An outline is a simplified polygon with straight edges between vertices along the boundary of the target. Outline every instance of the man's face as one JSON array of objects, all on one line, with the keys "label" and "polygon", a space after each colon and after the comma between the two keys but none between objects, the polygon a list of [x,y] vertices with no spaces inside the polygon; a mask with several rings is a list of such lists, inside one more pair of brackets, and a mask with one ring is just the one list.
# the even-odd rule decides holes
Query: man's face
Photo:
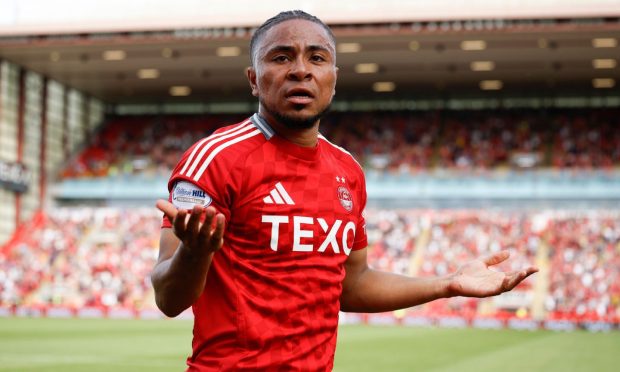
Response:
[{"label": "man's face", "polygon": [[268,121],[299,129],[312,127],[328,109],[335,91],[337,71],[334,46],[326,30],[318,24],[306,20],[294,19],[280,23],[267,30],[258,43],[254,60],[254,67],[250,67],[247,72],[253,95],[259,98],[261,106],[261,113]]}]

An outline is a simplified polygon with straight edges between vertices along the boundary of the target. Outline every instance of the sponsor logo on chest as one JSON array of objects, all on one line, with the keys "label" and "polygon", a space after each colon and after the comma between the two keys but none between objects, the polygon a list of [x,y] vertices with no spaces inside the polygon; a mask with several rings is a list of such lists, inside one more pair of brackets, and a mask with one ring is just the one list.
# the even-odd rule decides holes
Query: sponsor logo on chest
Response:
[{"label": "sponsor logo on chest", "polygon": [[[337,219],[331,225],[324,219],[305,216],[269,215],[262,215],[261,223],[272,225],[271,226],[270,248],[274,251],[278,251],[280,244],[281,230],[281,226],[292,223],[293,227],[293,241],[283,243],[288,245],[292,243],[292,251],[297,252],[316,252],[323,253],[330,249],[335,253],[339,253],[350,254],[351,248],[347,242],[349,237],[355,238],[356,226],[353,221],[344,221]],[[319,225],[324,238],[320,245],[310,244],[303,244],[301,239],[306,239],[306,241],[315,241],[314,231],[313,226],[316,222]]]},{"label": "sponsor logo on chest", "polygon": [[[313,252],[324,253],[330,251],[337,254],[343,253],[349,256],[351,249],[349,242],[354,240],[356,229],[355,221],[336,219],[331,222],[326,218],[298,215],[294,213],[283,214],[270,213],[261,215],[261,223],[266,224],[270,231],[270,249],[276,252],[284,246],[291,247],[293,252]],[[270,189],[269,195],[263,198],[264,204],[276,204],[284,207],[297,205],[279,181],[275,186]],[[353,200],[350,192],[346,186],[338,186],[337,191],[337,196],[343,208],[349,213],[353,208]],[[292,237],[290,232],[292,226]]]}]

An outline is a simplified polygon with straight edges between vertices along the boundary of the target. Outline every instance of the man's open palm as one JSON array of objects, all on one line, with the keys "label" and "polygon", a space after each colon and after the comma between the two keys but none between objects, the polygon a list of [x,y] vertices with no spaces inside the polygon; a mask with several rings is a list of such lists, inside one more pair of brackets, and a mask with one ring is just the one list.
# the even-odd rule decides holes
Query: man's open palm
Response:
[{"label": "man's open palm", "polygon": [[165,200],[158,200],[156,205],[169,219],[172,223],[174,233],[189,250],[195,252],[203,250],[211,253],[220,249],[223,243],[223,238],[225,223],[225,219],[223,214],[217,213],[213,207],[204,208],[200,206],[196,206],[191,210],[178,209],[172,204]]},{"label": "man's open palm", "polygon": [[449,289],[452,296],[484,297],[496,295],[511,290],[530,275],[538,271],[537,267],[529,267],[521,271],[505,272],[494,271],[488,268],[491,266],[496,265],[506,260],[510,255],[508,251],[501,251],[501,252],[473,261],[467,263],[459,268],[457,272],[452,275],[451,281]]}]

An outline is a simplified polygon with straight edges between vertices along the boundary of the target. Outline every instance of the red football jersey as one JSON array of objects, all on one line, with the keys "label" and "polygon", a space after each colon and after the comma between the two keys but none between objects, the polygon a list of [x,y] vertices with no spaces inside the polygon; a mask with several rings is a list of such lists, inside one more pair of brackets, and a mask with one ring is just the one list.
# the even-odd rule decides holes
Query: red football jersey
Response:
[{"label": "red football jersey", "polygon": [[[256,114],[241,123],[223,128],[192,146],[175,168],[169,182],[170,199],[179,208],[191,208],[193,204],[212,205],[227,218],[223,247],[214,256],[204,291],[193,305],[194,323],[193,353],[187,361],[190,371],[223,370],[331,370],[335,351],[340,297],[345,271],[343,265],[351,251],[364,248],[367,244],[363,212],[366,202],[365,180],[362,169],[350,154],[321,137],[314,148],[301,147],[278,136],[262,117]],[[164,219],[164,227],[170,227],[170,222]]]}]

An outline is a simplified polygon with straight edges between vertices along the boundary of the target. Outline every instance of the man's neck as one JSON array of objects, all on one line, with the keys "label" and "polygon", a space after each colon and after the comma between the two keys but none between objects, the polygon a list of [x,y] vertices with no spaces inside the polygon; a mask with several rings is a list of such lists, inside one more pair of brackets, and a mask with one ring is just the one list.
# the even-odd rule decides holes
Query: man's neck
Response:
[{"label": "man's neck", "polygon": [[319,127],[319,120],[312,127],[305,129],[291,128],[260,112],[259,113],[262,117],[279,136],[291,142],[304,147],[315,147],[318,141]]}]

